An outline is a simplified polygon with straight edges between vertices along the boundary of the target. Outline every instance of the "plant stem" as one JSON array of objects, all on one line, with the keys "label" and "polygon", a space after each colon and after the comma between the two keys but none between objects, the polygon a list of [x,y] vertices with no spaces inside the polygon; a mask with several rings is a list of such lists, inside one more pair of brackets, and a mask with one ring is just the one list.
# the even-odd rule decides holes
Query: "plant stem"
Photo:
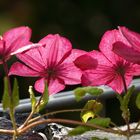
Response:
[{"label": "plant stem", "polygon": [[136,133],[138,128],[140,125],[140,120],[139,120],[134,130],[133,129],[133,133]]},{"label": "plant stem", "polygon": [[[94,128],[102,130],[106,132],[115,133],[113,134],[118,134],[118,131],[116,130],[111,129],[102,127],[94,124],[80,122],[80,121],[71,120],[63,119],[48,119],[46,120],[42,120],[34,122],[30,124],[29,124],[23,128],[18,130],[19,133],[23,133],[27,131],[27,130],[40,124],[49,123],[61,123],[70,124],[77,125],[86,126],[96,129]],[[126,135],[122,130],[119,134]]]},{"label": "plant stem", "polygon": [[40,116],[38,116],[30,120],[29,123],[31,123],[40,119],[46,116],[52,115],[60,113],[71,112],[79,112],[83,110],[84,109],[68,109],[64,110],[60,110],[47,113]]},{"label": "plant stem", "polygon": [[43,94],[42,94],[37,103],[34,110],[31,111],[31,112],[23,124],[23,126],[22,124],[20,128],[22,128],[26,126],[32,117],[40,103],[43,96]]},{"label": "plant stem", "polygon": [[[6,77],[7,77],[8,83],[8,91],[10,99],[11,104],[12,102],[12,95],[11,84],[10,79],[8,75],[9,72],[7,64],[3,59],[3,65]],[[15,130],[13,137],[13,140],[17,139],[15,138],[17,134],[17,130],[16,123],[14,115],[14,109],[11,107],[9,108],[10,112],[10,116],[14,130]]]}]

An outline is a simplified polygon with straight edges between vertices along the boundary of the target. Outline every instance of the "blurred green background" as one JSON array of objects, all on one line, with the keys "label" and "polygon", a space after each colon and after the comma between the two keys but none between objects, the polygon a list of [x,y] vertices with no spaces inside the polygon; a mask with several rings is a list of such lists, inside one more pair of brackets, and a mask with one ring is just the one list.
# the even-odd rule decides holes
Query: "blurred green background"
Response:
[{"label": "blurred green background", "polygon": [[[32,38],[32,42],[38,42],[42,38],[48,34],[53,33],[58,33],[68,38],[72,43],[74,48],[77,48],[89,51],[97,48],[102,35],[107,30],[113,29],[120,25],[124,25],[133,30],[140,32],[140,0],[11,0],[13,1],[7,0],[0,0],[0,34],[13,27],[24,25],[31,27],[33,31]],[[23,78],[17,77],[20,83],[20,87],[21,93],[22,98],[28,97],[27,90],[28,92],[28,85],[33,83],[35,79],[29,78]],[[3,73],[2,66],[1,64],[0,69],[1,78],[0,76],[0,90],[2,96],[3,77]],[[70,90],[74,88],[68,86],[65,90]],[[9,62],[10,64],[13,62]]]}]

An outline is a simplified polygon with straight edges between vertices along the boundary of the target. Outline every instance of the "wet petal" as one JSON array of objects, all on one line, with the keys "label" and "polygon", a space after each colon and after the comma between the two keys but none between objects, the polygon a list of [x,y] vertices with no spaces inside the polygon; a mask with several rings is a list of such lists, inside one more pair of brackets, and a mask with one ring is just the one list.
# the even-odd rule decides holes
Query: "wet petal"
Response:
[{"label": "wet petal", "polygon": [[31,69],[28,67],[19,62],[17,62],[13,64],[10,69],[9,74],[10,75],[16,75],[30,77],[35,77],[40,76],[39,72],[35,71],[32,69]]}]

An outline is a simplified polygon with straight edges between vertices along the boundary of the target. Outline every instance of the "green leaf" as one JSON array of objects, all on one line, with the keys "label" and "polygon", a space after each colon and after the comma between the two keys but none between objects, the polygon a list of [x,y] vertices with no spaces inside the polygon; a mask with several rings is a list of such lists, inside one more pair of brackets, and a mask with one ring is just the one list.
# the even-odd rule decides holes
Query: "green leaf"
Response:
[{"label": "green leaf", "polygon": [[100,93],[103,93],[103,90],[99,88],[90,86],[86,87],[79,87],[74,90],[75,97],[77,101],[80,101],[87,93],[94,96],[98,96],[102,94]]},{"label": "green leaf", "polygon": [[93,124],[104,127],[109,127],[109,125],[111,121],[111,119],[109,118],[95,118],[90,120],[87,122]]},{"label": "green leaf", "polygon": [[29,91],[28,89],[30,96],[31,103],[32,109],[32,111],[36,109],[35,108],[37,101],[34,94],[33,89],[33,87],[31,86],[29,86]]},{"label": "green leaf", "polygon": [[12,94],[12,103],[11,104],[13,108],[14,108],[19,105],[19,89],[17,79],[15,77],[14,82],[14,84]]},{"label": "green leaf", "polygon": [[[104,127],[108,127],[111,121],[110,118],[96,118],[89,120],[88,123],[93,124]],[[86,131],[95,130],[95,128],[93,128],[86,126],[79,126],[75,128],[68,132],[70,133],[68,135],[72,136],[77,135],[79,135],[85,133]]]},{"label": "green leaf", "polygon": [[45,108],[43,107],[46,107],[47,102],[48,104],[49,97],[49,93],[47,83],[45,81],[45,89],[42,96],[41,97],[40,103],[37,109],[37,113],[38,112],[43,109]]},{"label": "green leaf", "polygon": [[103,106],[100,102],[98,102],[95,100],[89,100],[85,105],[82,111],[81,112],[81,118],[83,122],[88,122],[86,121],[90,118],[94,118],[96,115],[97,114],[102,110]]},{"label": "green leaf", "polygon": [[136,105],[139,110],[140,108],[140,94],[139,92],[136,98]]},{"label": "green leaf", "polygon": [[7,77],[4,77],[4,91],[3,95],[2,100],[3,109],[6,110],[8,108],[10,108],[11,104],[11,98],[9,94],[8,81]]},{"label": "green leaf", "polygon": [[82,134],[88,131],[93,130],[92,128],[84,126],[77,126],[77,127],[69,131],[68,135],[70,136],[74,136]]},{"label": "green leaf", "polygon": [[131,86],[133,87],[129,88],[127,92],[123,98],[123,100],[121,104],[122,111],[128,109],[128,106],[129,102],[134,90],[135,90],[135,86]]}]

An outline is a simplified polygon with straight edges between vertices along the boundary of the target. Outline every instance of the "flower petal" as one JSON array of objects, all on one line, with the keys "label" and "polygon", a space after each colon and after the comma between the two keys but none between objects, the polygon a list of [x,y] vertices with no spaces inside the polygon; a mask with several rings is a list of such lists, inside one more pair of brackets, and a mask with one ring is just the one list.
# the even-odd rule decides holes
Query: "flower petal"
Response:
[{"label": "flower petal", "polygon": [[[48,90],[49,88],[49,95],[55,94],[64,89],[65,88],[64,83],[60,82],[58,79],[52,80],[51,78],[49,85]],[[38,80],[35,82],[35,88],[38,92],[43,93],[44,92],[45,84],[45,80],[47,79],[44,78],[42,78]]]},{"label": "flower petal", "polygon": [[[44,46],[45,50],[44,52],[44,49],[42,48],[39,50],[42,52],[42,58],[43,57],[45,62],[46,62],[46,58],[48,58],[47,63],[46,65],[50,65],[49,66],[58,64],[58,62],[61,63],[58,61],[62,61],[60,62],[64,61],[65,58],[70,55],[71,49],[72,51],[72,46],[70,42],[66,38],[62,37],[57,34],[55,35],[51,35],[51,34],[45,37],[41,40],[40,39],[39,43],[46,44],[45,48]],[[43,49],[42,51],[40,50],[42,49]]]},{"label": "flower petal", "polygon": [[85,86],[91,85],[94,86],[105,85],[109,83],[113,80],[114,76],[114,71],[111,67],[105,66],[99,66],[95,69],[90,70],[86,70],[83,74],[82,79],[82,84]]},{"label": "flower petal", "polygon": [[36,71],[43,71],[45,67],[45,64],[43,60],[42,61],[42,56],[39,51],[39,48],[33,48],[29,50],[20,54],[15,55],[23,62],[31,68],[35,70]]},{"label": "flower petal", "polygon": [[117,42],[113,44],[113,52],[122,57],[128,61],[135,63],[136,63],[140,64],[140,52],[137,51],[133,48],[129,46],[128,46],[125,44],[121,42]]},{"label": "flower petal", "polygon": [[12,53],[11,54],[11,55],[15,55],[16,54],[21,53],[30,49],[42,46],[42,44],[37,43],[34,43],[27,45],[20,48],[16,50]]},{"label": "flower petal", "polygon": [[[117,76],[112,80],[113,81],[106,85],[110,86],[114,91],[115,91],[120,94],[124,91],[124,84],[121,76],[117,75],[119,76]],[[127,88],[129,86],[132,80],[132,76],[128,75],[130,76],[125,76],[125,80]]]},{"label": "flower petal", "polygon": [[67,63],[72,62],[77,58],[82,55],[86,54],[87,52],[83,50],[76,49],[72,49],[71,54],[63,61]]},{"label": "flower petal", "polygon": [[58,75],[58,78],[63,80],[65,83],[66,84],[68,85],[79,84],[81,83],[81,76],[82,74],[81,70],[80,70],[72,63],[65,63],[63,64],[62,64],[59,66],[60,68]]},{"label": "flower petal", "polygon": [[113,30],[105,32],[105,34],[103,36],[99,45],[99,47],[101,51],[109,60],[110,61],[115,64],[117,61],[121,61],[119,60],[123,58],[121,58],[112,51],[113,45],[116,41],[120,41],[126,44],[127,45],[129,45],[128,41],[127,41],[121,33],[117,30]]},{"label": "flower petal", "polygon": [[31,37],[31,29],[29,27],[21,26],[22,27],[14,28],[4,33],[3,38],[4,39],[6,43],[5,45],[6,49],[6,53],[11,53],[15,51],[21,47],[27,45],[25,44],[29,43],[29,41]]},{"label": "flower petal", "polygon": [[132,46],[140,52],[140,34],[137,33],[130,30],[125,27],[119,27],[119,30],[124,36]]},{"label": "flower petal", "polygon": [[38,72],[33,70],[19,62],[17,62],[13,64],[10,69],[9,74],[10,75],[16,75],[30,77],[35,77],[40,76]]},{"label": "flower petal", "polygon": [[89,55],[88,54],[84,54],[84,55],[78,57],[74,62],[75,65],[82,70],[92,69],[96,68],[98,63],[96,59],[95,59]]}]

